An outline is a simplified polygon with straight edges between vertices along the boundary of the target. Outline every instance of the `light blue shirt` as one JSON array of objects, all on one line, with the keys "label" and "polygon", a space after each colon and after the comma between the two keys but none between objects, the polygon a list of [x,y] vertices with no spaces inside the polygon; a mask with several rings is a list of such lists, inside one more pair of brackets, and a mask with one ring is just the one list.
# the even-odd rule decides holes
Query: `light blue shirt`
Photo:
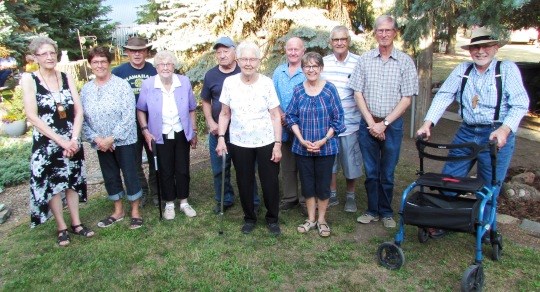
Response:
[{"label": "light blue shirt", "polygon": [[[272,77],[278,98],[280,102],[281,109],[285,112],[288,106],[292,99],[294,88],[297,85],[305,81],[306,79],[301,67],[296,70],[292,76],[289,73],[288,67],[288,63],[285,63],[278,66],[275,70]],[[282,133],[282,141],[288,141],[290,133],[288,129],[283,128]]]},{"label": "light blue shirt", "polygon": [[[465,123],[472,125],[479,124],[490,124],[494,122],[494,116],[497,100],[497,96],[495,76],[495,68],[497,60],[493,59],[487,70],[483,73],[479,73],[475,66],[471,71],[467,82],[463,92],[463,111],[462,115]],[[528,112],[529,99],[522,80],[520,72],[515,63],[508,61],[502,61],[501,66],[502,88],[502,97],[499,118],[497,122],[501,122],[509,127],[515,134],[522,118]],[[472,62],[464,62],[456,67],[445,81],[437,93],[427,114],[425,120],[429,120],[435,125],[441,117],[448,106],[456,99],[459,104],[460,100],[459,93],[461,89],[462,76]],[[477,96],[478,102],[474,108],[472,99]]]}]

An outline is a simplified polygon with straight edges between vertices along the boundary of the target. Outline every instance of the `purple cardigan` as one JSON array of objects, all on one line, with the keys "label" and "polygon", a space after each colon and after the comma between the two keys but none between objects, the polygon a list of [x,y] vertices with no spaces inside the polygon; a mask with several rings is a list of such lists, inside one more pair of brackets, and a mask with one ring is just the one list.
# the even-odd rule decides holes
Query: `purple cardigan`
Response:
[{"label": "purple cardigan", "polygon": [[[162,125],[162,115],[163,99],[161,89],[154,86],[157,75],[149,78],[143,81],[137,105],[137,109],[148,113],[148,130],[156,139],[156,143],[163,144]],[[180,123],[182,126],[187,140],[191,141],[194,135],[192,122],[189,113],[195,110],[197,105],[190,81],[187,76],[175,74],[180,80],[181,86],[175,88],[174,93],[177,108],[179,113]]]}]

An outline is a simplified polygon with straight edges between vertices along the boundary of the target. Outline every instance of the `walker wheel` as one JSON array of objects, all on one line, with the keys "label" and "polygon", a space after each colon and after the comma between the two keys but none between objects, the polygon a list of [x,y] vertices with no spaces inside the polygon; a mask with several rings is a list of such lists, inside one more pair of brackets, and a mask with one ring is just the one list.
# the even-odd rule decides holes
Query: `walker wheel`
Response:
[{"label": "walker wheel", "polygon": [[418,228],[418,234],[417,232],[418,239],[420,243],[424,243],[428,241],[429,237],[429,233],[427,228]]},{"label": "walker wheel", "polygon": [[502,242],[502,235],[498,233],[497,234],[494,241],[492,243],[492,259],[495,261],[499,261],[502,254],[503,245]]},{"label": "walker wheel", "polygon": [[400,268],[404,263],[405,259],[403,251],[400,247],[393,243],[389,242],[385,242],[380,245],[377,252],[379,264],[383,266],[388,269],[395,270]]},{"label": "walker wheel", "polygon": [[478,264],[473,264],[467,268],[463,275],[461,282],[461,291],[467,292],[470,291],[482,291],[483,287],[484,279],[484,274],[482,265]]}]

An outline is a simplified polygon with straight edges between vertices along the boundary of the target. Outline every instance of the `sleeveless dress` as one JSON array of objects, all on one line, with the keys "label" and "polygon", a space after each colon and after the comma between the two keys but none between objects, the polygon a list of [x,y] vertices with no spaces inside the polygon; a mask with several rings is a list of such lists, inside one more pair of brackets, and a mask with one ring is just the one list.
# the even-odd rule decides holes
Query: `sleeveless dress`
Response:
[{"label": "sleeveless dress", "polygon": [[[86,172],[82,144],[80,149],[71,159],[63,157],[63,148],[34,128],[32,152],[30,162],[31,175],[30,184],[31,191],[30,198],[31,228],[46,221],[52,214],[48,204],[52,196],[68,189],[72,189],[79,194],[79,201],[87,202]],[[67,139],[71,138],[74,116],[74,105],[66,74],[61,72],[62,86],[61,91],[52,93],[42,85],[36,75],[32,73],[36,86],[37,113],[40,119],[57,133]],[[61,119],[56,108],[56,101],[63,103],[67,118]],[[58,96],[55,103],[54,95]]]}]

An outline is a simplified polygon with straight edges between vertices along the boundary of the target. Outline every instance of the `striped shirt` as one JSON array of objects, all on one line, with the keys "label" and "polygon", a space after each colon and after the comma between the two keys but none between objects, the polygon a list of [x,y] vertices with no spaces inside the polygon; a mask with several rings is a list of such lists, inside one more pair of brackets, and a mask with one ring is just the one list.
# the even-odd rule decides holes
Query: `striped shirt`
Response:
[{"label": "striped shirt", "polygon": [[295,136],[292,147],[292,152],[299,155],[306,156],[325,156],[337,154],[339,150],[338,145],[339,141],[336,135],[342,133],[345,129],[343,115],[343,111],[336,87],[327,81],[320,93],[316,96],[312,96],[308,95],[303,84],[297,85],[294,89],[292,100],[287,108],[286,115],[287,125],[289,129],[295,124],[297,124],[304,140],[313,142],[324,138],[330,127],[334,129],[335,135],[326,142],[321,148],[319,154],[310,153],[300,143]]},{"label": "striped shirt", "polygon": [[390,57],[385,62],[382,58],[377,48],[362,54],[348,84],[356,92],[361,92],[365,100],[370,113],[375,117],[383,118],[390,114],[402,97],[409,97],[418,93],[418,78],[415,66],[413,60],[406,54],[394,48],[391,53]]},{"label": "striped shirt", "polygon": [[349,51],[347,56],[343,62],[338,61],[334,54],[323,57],[324,67],[322,74],[321,72],[321,77],[333,83],[337,89],[340,98],[344,113],[344,121],[346,130],[338,136],[346,136],[356,132],[359,128],[361,116],[360,111],[359,111],[354,98],[354,91],[348,84],[349,79],[358,61],[359,56],[350,52]]},{"label": "striped shirt", "polygon": [[[471,125],[480,124],[489,124],[493,123],[494,116],[497,100],[497,95],[495,77],[496,60],[494,58],[487,70],[483,73],[479,73],[474,66],[469,74],[469,78],[463,92],[463,116],[464,122]],[[502,90],[502,97],[500,110],[499,121],[508,126],[515,133],[523,116],[527,113],[529,103],[529,99],[523,84],[520,72],[515,63],[507,61],[501,62]],[[470,66],[471,62],[464,62],[456,67],[445,81],[435,96],[425,119],[431,121],[436,124],[446,109],[451,103],[455,99],[460,102],[459,94],[461,90],[462,77],[466,69]],[[472,104],[474,96],[477,96],[478,100],[477,106],[473,108]]]},{"label": "striped shirt", "polygon": [[[300,67],[296,70],[292,76],[290,76],[288,68],[288,63],[286,63],[278,66],[275,70],[272,77],[278,98],[280,102],[281,110],[286,111],[287,107],[292,99],[293,91],[295,86],[302,82],[306,80],[304,73]],[[282,135],[282,141],[288,141],[291,133],[287,130],[283,128]]]}]

